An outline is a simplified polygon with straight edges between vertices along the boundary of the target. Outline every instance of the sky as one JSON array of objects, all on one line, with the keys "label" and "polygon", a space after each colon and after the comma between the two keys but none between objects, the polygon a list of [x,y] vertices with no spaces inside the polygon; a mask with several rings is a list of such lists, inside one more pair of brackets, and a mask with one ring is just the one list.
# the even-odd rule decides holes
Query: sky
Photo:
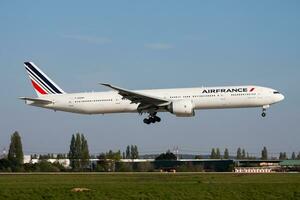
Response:
[{"label": "sky", "polygon": [[[90,151],[96,153],[111,150],[125,150],[126,145],[137,144],[141,154],[162,152],[178,146],[180,153],[189,153],[202,154],[209,153],[212,147],[227,148],[233,154],[239,146],[254,155],[258,155],[265,145],[271,153],[300,151],[300,136],[299,125],[300,119],[299,94],[300,86],[300,1],[267,0],[261,1],[211,1],[207,0],[183,1],[140,1],[136,0],[128,1],[32,1],[0,1],[0,88],[1,92],[0,115],[0,150],[8,147],[11,133],[18,130],[21,135],[25,154],[67,152],[72,134],[79,132],[84,134],[88,140]],[[161,123],[153,125],[145,125],[142,121],[144,117],[137,114],[85,115],[58,112],[27,106],[17,98],[23,96],[35,96],[23,65],[23,61],[32,61],[37,65],[63,89],[67,92],[108,91],[100,86],[98,82],[106,82],[130,89],[168,88],[206,86],[221,86],[251,84],[270,87],[278,90],[285,95],[285,100],[268,109],[266,118],[260,118],[261,108],[213,110],[198,110],[195,118],[177,118],[169,113],[158,114],[162,119]]]}]

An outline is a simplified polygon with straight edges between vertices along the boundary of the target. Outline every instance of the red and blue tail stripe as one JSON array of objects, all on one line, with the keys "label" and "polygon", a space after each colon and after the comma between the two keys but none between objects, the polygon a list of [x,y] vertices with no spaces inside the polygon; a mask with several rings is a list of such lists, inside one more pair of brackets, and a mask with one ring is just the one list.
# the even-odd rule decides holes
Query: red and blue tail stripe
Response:
[{"label": "red and blue tail stripe", "polygon": [[32,84],[38,95],[53,94],[64,94],[65,92],[57,85],[33,63],[31,62],[24,62],[25,67],[28,73],[31,80]]}]

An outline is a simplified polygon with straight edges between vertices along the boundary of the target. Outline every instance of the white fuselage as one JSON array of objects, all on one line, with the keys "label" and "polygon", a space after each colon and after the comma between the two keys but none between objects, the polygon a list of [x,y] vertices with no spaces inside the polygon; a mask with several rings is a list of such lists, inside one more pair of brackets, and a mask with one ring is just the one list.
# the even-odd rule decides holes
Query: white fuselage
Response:
[{"label": "white fuselage", "polygon": [[[259,107],[268,106],[284,99],[284,96],[275,90],[270,88],[255,86],[234,86],[230,87],[211,87],[191,88],[167,89],[137,90],[133,91],[154,97],[167,100],[171,102],[182,101],[187,101],[191,102],[194,110],[205,109],[239,108],[254,107]],[[47,95],[43,96],[43,99],[51,100],[53,103],[45,105],[33,103],[34,102],[27,101],[27,103],[31,105],[55,110],[75,113],[88,114],[124,113],[125,112],[138,112],[138,108],[139,104],[133,103],[119,95],[117,91],[110,91],[106,92],[78,93]],[[161,109],[160,111],[166,111],[168,110]]]}]

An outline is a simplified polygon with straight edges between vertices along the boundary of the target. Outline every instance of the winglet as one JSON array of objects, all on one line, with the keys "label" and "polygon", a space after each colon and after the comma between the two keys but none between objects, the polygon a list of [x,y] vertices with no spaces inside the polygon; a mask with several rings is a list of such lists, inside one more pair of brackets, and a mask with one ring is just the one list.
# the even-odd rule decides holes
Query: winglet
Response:
[{"label": "winglet", "polygon": [[128,91],[126,89],[111,85],[112,84],[104,83],[99,83],[99,84],[110,88],[118,91],[121,90]]},{"label": "winglet", "polygon": [[107,83],[99,83],[99,84],[107,87],[111,87],[111,85]]}]

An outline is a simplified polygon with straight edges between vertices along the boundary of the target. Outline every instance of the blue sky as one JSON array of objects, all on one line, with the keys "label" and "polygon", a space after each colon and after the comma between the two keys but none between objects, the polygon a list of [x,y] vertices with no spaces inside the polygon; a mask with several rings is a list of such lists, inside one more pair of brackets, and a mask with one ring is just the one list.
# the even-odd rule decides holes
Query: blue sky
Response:
[{"label": "blue sky", "polygon": [[[182,153],[208,153],[212,147],[228,148],[233,153],[239,145],[251,153],[258,153],[265,144],[271,152],[288,151],[300,151],[299,115],[300,111],[299,105],[300,43],[300,1],[81,1],[23,1],[0,1],[0,57],[1,63],[0,148],[8,147],[11,132],[17,130],[21,133],[25,153],[67,152],[71,135],[78,131],[84,133],[88,139],[91,152],[101,152],[109,149],[124,150],[127,144],[138,144],[142,153],[160,152],[178,146]],[[163,121],[159,124],[147,126],[142,123],[143,117],[133,114],[122,114],[86,116],[51,111],[25,106],[17,97],[35,95],[23,66],[23,61],[33,61],[39,66],[67,92],[104,91],[108,89],[99,86],[97,82],[107,82],[131,89],[209,86],[253,84],[275,88],[281,91],[286,97],[285,101],[270,108],[266,120],[260,117],[261,109],[243,109],[198,111],[196,118],[177,118],[169,114],[161,114]]]}]

